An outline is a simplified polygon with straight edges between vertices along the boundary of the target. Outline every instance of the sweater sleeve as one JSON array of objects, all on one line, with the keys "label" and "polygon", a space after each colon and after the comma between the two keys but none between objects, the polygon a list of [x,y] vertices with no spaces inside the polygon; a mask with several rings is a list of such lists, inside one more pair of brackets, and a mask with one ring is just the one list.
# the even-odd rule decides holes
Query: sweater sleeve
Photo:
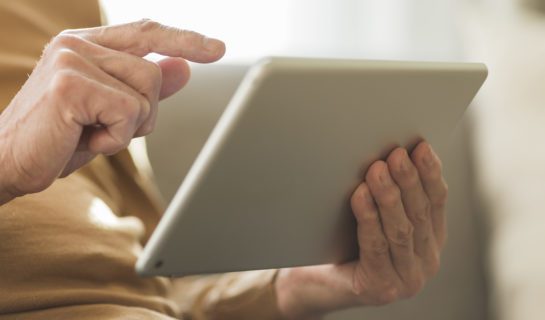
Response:
[{"label": "sweater sleeve", "polygon": [[174,281],[173,299],[180,305],[182,314],[189,319],[198,320],[213,320],[220,319],[224,320],[241,319],[281,320],[282,317],[277,307],[276,293],[274,287],[274,283],[278,270],[261,270],[217,275],[181,278]]}]

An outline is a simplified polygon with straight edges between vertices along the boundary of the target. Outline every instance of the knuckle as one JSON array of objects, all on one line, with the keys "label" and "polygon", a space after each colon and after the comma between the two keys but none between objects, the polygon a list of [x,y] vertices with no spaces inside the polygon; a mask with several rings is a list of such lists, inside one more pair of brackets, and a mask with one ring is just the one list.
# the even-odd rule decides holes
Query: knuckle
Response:
[{"label": "knuckle", "polygon": [[161,29],[168,28],[155,21],[148,19],[143,19],[130,24],[132,28],[132,33],[136,34],[136,36],[140,36],[148,33],[148,41],[142,41],[134,47],[131,51],[139,55],[148,53],[152,51],[153,43],[155,40],[155,36],[151,35]]},{"label": "knuckle", "polygon": [[76,73],[71,71],[66,70],[62,70],[55,73],[51,82],[51,88],[53,95],[57,97],[61,97],[65,96],[71,92],[74,87],[77,83],[79,78]]},{"label": "knuckle", "polygon": [[387,189],[380,195],[379,194],[378,201],[379,201],[381,206],[386,209],[394,209],[398,207],[401,202],[401,195],[400,190],[396,187],[392,187]]},{"label": "knuckle", "polygon": [[410,214],[410,215],[413,219],[415,223],[422,225],[427,223],[430,219],[431,215],[431,203],[427,200],[422,203],[421,207]]},{"label": "knuckle", "polygon": [[153,122],[152,124],[151,122],[143,125],[138,131],[138,135],[141,136],[145,136],[151,134],[154,130],[155,126]]},{"label": "knuckle", "polygon": [[379,305],[385,305],[390,304],[398,300],[399,298],[399,291],[396,286],[388,285],[383,287],[377,295],[376,298],[376,304]]},{"label": "knuckle", "polygon": [[156,30],[161,28],[162,26],[161,24],[155,21],[148,19],[141,19],[135,23],[135,27],[141,32],[148,32]]},{"label": "knuckle", "polygon": [[419,181],[419,176],[415,168],[413,167],[408,167],[410,168],[401,169],[397,169],[397,174],[401,176],[400,179],[404,186],[410,187],[418,185]]},{"label": "knuckle", "polygon": [[151,113],[152,106],[151,106],[150,102],[146,99],[141,99],[140,104],[141,107],[140,114],[141,121],[144,121],[148,119]]},{"label": "knuckle", "polygon": [[421,187],[421,182],[420,177],[416,169],[417,168],[411,168],[409,173],[407,173],[405,179],[405,183],[409,188],[420,187]]},{"label": "knuckle", "polygon": [[54,64],[55,68],[60,69],[68,69],[75,68],[81,64],[81,57],[77,53],[70,49],[66,48],[61,48],[55,52],[54,60]]},{"label": "knuckle", "polygon": [[436,192],[435,197],[434,195],[433,205],[437,207],[442,207],[446,205],[448,198],[448,185],[443,181],[440,186]]},{"label": "knuckle", "polygon": [[375,237],[369,241],[370,245],[369,250],[372,256],[376,258],[384,257],[385,256],[389,254],[389,245],[387,241],[384,237]]},{"label": "knuckle", "polygon": [[375,225],[380,225],[380,221],[379,216],[375,212],[371,212],[367,211],[368,212],[362,212],[358,214],[357,213],[357,217],[358,223],[362,224]]},{"label": "knuckle", "polygon": [[71,30],[67,30],[60,33],[56,36],[55,36],[51,42],[51,47],[55,49],[66,48],[78,48],[85,42],[82,38],[75,34],[75,32]]},{"label": "knuckle", "polygon": [[125,115],[126,118],[131,120],[135,120],[139,117],[140,109],[140,105],[141,103],[139,99],[130,95],[127,94],[120,96],[119,103],[122,111]]},{"label": "knuckle", "polygon": [[[138,99],[128,94],[122,93],[117,95],[116,99],[113,103],[114,108],[110,111],[113,117],[120,119],[119,123],[126,127],[126,132],[122,135],[128,137],[130,134],[135,132],[138,123],[138,119],[140,114],[140,103]],[[119,139],[117,142],[125,141],[125,139]]]},{"label": "knuckle", "polygon": [[[354,192],[350,200],[352,209],[365,207],[369,210],[365,210],[365,213],[368,213],[370,210],[375,208],[375,203],[368,186],[363,182]],[[359,214],[364,213],[357,211],[354,213]],[[364,214],[367,215],[369,214]]]},{"label": "knuckle", "polygon": [[422,244],[420,245],[424,245],[428,246],[433,245],[429,242],[432,242],[434,239],[431,233],[431,229],[430,232],[421,232],[415,237],[418,237],[418,242]]},{"label": "knuckle", "polygon": [[410,248],[413,238],[414,231],[414,227],[409,223],[404,223],[406,224],[399,225],[395,227],[393,232],[388,235],[388,240],[390,243],[403,248]]}]

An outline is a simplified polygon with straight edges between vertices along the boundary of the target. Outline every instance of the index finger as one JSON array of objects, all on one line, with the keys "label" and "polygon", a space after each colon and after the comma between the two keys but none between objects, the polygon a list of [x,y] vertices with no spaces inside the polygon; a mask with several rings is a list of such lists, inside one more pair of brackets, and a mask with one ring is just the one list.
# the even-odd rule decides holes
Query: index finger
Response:
[{"label": "index finger", "polygon": [[90,28],[78,30],[68,31],[68,33],[76,33],[97,44],[108,48],[129,53],[141,57],[153,52],[163,55],[173,57],[180,57],[194,62],[205,63],[213,62],[221,58],[225,52],[225,45],[221,40],[210,38],[196,32],[163,25],[151,20],[145,19],[135,22],[111,26]]}]

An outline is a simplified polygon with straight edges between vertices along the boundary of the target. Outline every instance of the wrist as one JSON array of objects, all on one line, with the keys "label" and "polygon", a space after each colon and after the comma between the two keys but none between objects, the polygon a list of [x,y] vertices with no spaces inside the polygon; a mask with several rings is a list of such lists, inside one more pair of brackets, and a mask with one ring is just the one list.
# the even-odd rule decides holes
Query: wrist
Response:
[{"label": "wrist", "polygon": [[277,294],[277,299],[278,307],[282,315],[287,319],[296,319],[315,320],[320,319],[327,314],[334,311],[362,305],[361,297],[355,293],[353,286],[353,281],[354,263],[348,263],[341,265],[323,265],[285,269],[280,270],[276,278],[275,287]]},{"label": "wrist", "polygon": [[278,273],[275,282],[275,288],[277,295],[277,302],[279,311],[283,318],[289,320],[293,319],[308,320],[318,320],[322,319],[323,314],[317,310],[313,304],[312,299],[313,296],[309,289],[310,285],[306,272],[301,272],[301,268],[292,268],[288,269],[281,269]]}]

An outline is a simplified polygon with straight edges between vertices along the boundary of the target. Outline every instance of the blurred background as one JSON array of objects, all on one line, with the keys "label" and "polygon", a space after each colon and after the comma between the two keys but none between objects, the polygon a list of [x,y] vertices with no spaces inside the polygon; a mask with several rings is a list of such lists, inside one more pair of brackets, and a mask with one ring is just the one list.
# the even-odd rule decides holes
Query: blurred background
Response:
[{"label": "blurred background", "polygon": [[264,56],[273,55],[373,59],[477,61],[486,63],[491,71],[489,79],[453,135],[450,147],[441,151],[450,188],[449,217],[449,243],[444,253],[442,271],[417,298],[378,308],[361,308],[332,314],[328,319],[543,319],[545,312],[545,222],[545,150],[543,141],[545,134],[545,0],[229,0],[200,0],[155,1],[102,0],[108,22],[112,24],[150,18],[166,24],[194,30],[226,41],[228,50],[224,60],[214,65],[193,65],[193,78],[182,92],[163,102],[156,132],[148,139],[148,153],[161,189],[167,201],[171,198],[250,64]]}]

